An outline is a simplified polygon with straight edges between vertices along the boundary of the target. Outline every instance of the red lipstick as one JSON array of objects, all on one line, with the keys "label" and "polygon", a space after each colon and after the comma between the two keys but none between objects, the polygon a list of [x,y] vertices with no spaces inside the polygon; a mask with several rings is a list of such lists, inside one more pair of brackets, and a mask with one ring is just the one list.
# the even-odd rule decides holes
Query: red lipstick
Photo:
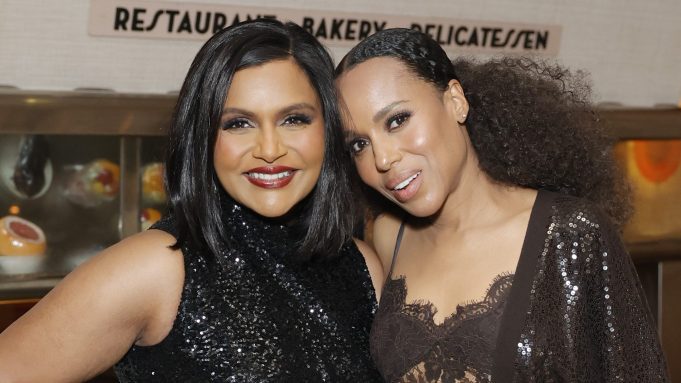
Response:
[{"label": "red lipstick", "polygon": [[265,166],[251,169],[244,173],[244,175],[249,182],[256,186],[267,189],[276,189],[285,187],[291,182],[297,169],[285,166]]}]

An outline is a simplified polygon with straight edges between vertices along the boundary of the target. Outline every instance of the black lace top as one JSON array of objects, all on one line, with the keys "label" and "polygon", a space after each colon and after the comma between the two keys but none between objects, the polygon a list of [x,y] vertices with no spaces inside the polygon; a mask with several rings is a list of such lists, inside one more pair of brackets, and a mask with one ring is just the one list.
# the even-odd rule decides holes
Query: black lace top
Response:
[{"label": "black lace top", "polygon": [[427,304],[406,304],[406,287],[404,279],[388,279],[372,329],[371,340],[372,356],[385,379],[389,382],[668,382],[665,360],[632,263],[618,235],[608,223],[607,218],[587,201],[540,190],[532,212],[515,274],[497,277],[483,301],[461,307],[439,326],[433,324],[434,308]]},{"label": "black lace top", "polygon": [[[381,381],[369,355],[369,332],[376,306],[376,298],[364,260],[354,244],[348,244],[337,257],[325,262],[302,264],[292,260],[293,242],[285,227],[272,224],[235,204],[229,212],[230,234],[237,244],[234,248],[225,248],[221,254],[223,267],[213,266],[205,261],[192,245],[182,248],[185,262],[185,280],[177,315],[171,331],[164,340],[155,346],[145,347],[134,346],[114,368],[121,382],[364,382]],[[154,227],[175,234],[173,218],[164,218]]]},{"label": "black lace top", "polygon": [[456,312],[450,315],[440,324],[436,324],[433,319],[438,310],[429,302],[406,303],[407,290],[405,278],[389,279],[384,287],[381,305],[372,330],[372,353],[375,357],[376,363],[387,382],[453,382],[460,381],[489,382],[492,365],[491,356],[494,349],[499,323],[506,299],[513,281],[513,275],[507,274],[496,277],[482,301],[457,306]]}]

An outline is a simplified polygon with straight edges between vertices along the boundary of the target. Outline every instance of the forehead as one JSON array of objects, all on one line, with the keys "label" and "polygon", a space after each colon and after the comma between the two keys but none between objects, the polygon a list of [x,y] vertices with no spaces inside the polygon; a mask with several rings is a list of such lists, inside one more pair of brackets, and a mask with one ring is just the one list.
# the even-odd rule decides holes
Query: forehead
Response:
[{"label": "forehead", "polygon": [[337,82],[341,95],[353,119],[361,118],[374,113],[388,105],[398,101],[425,101],[431,96],[437,94],[435,87],[419,78],[402,62],[394,58],[381,57],[371,59],[357,65],[340,76]]},{"label": "forehead", "polygon": [[293,59],[288,59],[271,61],[263,64],[238,70],[234,75],[227,93],[226,105],[234,106],[243,103],[263,103],[268,104],[285,102],[289,103],[306,102],[314,104],[318,102],[318,95],[305,72]]},{"label": "forehead", "polygon": [[386,80],[393,82],[397,80],[415,80],[416,76],[410,71],[406,65],[396,58],[386,57],[380,57],[378,58],[373,58],[356,65],[347,71],[338,79],[338,83],[341,90],[346,90],[357,87],[358,85],[370,83],[380,83]]}]

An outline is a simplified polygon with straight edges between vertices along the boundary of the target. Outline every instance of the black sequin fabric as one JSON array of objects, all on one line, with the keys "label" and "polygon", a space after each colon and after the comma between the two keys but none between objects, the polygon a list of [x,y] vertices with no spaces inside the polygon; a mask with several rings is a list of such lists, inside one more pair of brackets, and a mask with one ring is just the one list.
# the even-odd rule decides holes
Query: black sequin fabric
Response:
[{"label": "black sequin fabric", "polygon": [[[513,276],[501,315],[491,315],[486,318],[498,321],[484,326],[476,322],[485,316],[472,315],[469,327],[452,336],[452,324],[430,330],[424,323],[429,323],[427,314],[431,311],[405,305],[406,286],[399,287],[400,280],[388,280],[372,331],[371,340],[372,354],[383,376],[390,382],[573,382],[669,382],[664,355],[633,264],[618,234],[604,214],[587,201],[550,192],[540,191],[532,211],[518,266]],[[497,333],[490,343],[491,332],[480,331],[486,328],[495,329]],[[412,311],[423,315],[406,317]],[[487,350],[492,354],[482,355],[480,350]]]},{"label": "black sequin fabric", "polygon": [[[133,346],[114,369],[121,382],[372,382],[381,380],[369,356],[369,330],[376,308],[376,298],[365,262],[354,243],[347,244],[338,256],[322,262],[300,263],[294,259],[294,241],[285,227],[267,222],[255,214],[237,205],[232,205],[229,212],[229,234],[237,245],[222,251],[221,267],[207,261],[191,246],[184,246],[185,280],[179,308],[172,329],[165,339],[157,345],[147,347]],[[174,234],[173,220],[167,217],[154,227]]]},{"label": "black sequin fabric", "polygon": [[533,382],[669,382],[664,355],[632,261],[625,249],[619,235],[604,214],[587,201],[551,193],[539,194],[546,202],[537,219],[542,220],[543,231],[532,235],[539,236],[539,254],[533,254],[533,273],[526,302],[519,302],[517,306],[525,308],[522,323],[518,327],[520,333],[513,332],[513,371],[498,381]]}]

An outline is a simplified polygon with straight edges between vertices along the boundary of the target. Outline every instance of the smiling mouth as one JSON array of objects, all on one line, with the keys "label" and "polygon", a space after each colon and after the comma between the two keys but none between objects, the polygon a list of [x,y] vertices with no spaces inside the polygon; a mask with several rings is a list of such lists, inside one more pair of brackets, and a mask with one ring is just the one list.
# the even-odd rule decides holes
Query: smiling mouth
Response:
[{"label": "smiling mouth", "polygon": [[282,172],[273,174],[253,172],[248,172],[246,173],[248,177],[253,177],[251,178],[267,181],[273,181],[281,179],[287,177],[291,176],[293,173],[293,171],[284,171]]},{"label": "smiling mouth", "polygon": [[421,171],[418,171],[418,172],[398,184],[392,189],[390,190],[397,191],[402,190],[404,189],[411,184],[412,180],[413,181],[420,175]]},{"label": "smiling mouth", "polygon": [[263,167],[252,169],[244,173],[243,174],[250,183],[256,186],[267,189],[276,189],[286,187],[292,180],[297,170],[292,168],[280,166],[276,166],[272,167]]}]

